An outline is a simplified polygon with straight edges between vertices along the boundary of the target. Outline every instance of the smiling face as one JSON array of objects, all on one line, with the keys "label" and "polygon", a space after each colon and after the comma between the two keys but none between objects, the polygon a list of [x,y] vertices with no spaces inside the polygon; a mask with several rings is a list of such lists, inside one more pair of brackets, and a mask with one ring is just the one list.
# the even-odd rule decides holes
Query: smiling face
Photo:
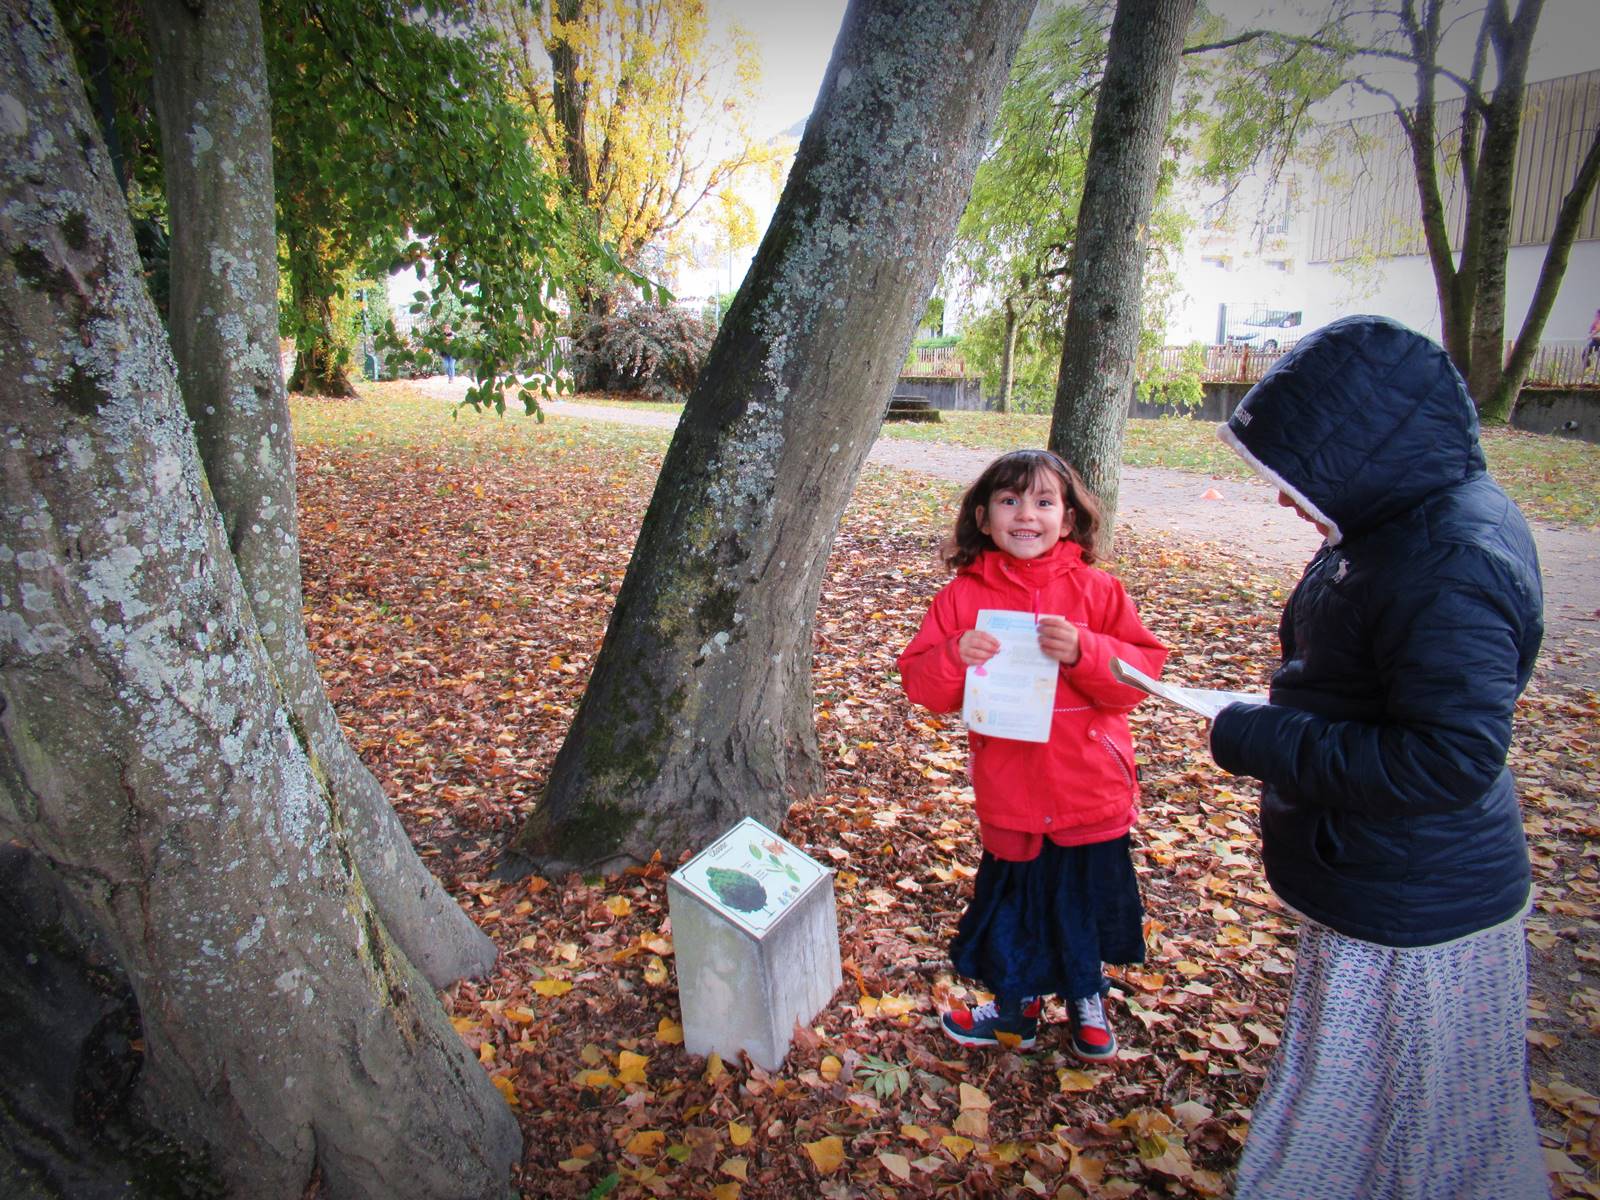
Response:
[{"label": "smiling face", "polygon": [[1059,540],[1071,514],[1064,501],[1059,480],[1050,472],[1041,471],[1030,480],[1025,492],[1003,487],[991,493],[988,505],[979,507],[977,514],[979,528],[1000,549],[1018,559],[1032,559],[1047,553]]}]

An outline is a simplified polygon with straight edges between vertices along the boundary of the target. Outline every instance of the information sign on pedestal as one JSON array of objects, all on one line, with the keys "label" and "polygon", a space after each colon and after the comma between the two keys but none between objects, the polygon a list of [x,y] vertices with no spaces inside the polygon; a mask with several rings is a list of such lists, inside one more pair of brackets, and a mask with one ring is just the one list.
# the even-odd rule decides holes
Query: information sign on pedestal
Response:
[{"label": "information sign on pedestal", "polygon": [[717,1053],[730,1058],[743,1051],[763,1069],[776,1070],[787,1053],[795,1022],[809,1021],[830,999],[842,981],[832,876],[829,870],[752,818],[744,818],[669,877],[668,892],[686,1049],[695,1054]]}]

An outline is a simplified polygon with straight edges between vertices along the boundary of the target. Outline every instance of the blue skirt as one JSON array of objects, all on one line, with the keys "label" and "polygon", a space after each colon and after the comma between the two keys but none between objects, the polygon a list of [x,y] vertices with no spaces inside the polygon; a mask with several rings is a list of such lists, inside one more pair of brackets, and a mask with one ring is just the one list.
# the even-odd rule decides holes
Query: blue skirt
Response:
[{"label": "blue skirt", "polygon": [[974,898],[962,916],[949,950],[958,973],[978,981],[1004,1001],[1055,994],[1067,999],[1083,998],[1104,989],[1103,963],[1132,964],[1144,962],[1143,911],[1130,853],[1130,838],[1126,835],[1112,841],[1064,848],[1046,839],[1038,857],[1026,862],[1004,861],[984,852],[976,876]]}]

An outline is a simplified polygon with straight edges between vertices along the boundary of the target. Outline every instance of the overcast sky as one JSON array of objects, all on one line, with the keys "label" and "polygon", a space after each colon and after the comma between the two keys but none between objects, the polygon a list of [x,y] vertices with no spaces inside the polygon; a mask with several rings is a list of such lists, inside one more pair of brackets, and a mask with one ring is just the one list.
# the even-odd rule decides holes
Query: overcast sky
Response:
[{"label": "overcast sky", "polygon": [[[751,121],[751,131],[760,138],[770,137],[810,115],[843,15],[846,0],[708,0],[716,28],[735,20],[755,37],[763,62],[761,95]],[[1600,67],[1600,0],[1546,0],[1534,51],[1531,79],[1551,78]],[[1280,28],[1300,14],[1326,11],[1326,5],[1285,0],[1210,0],[1209,7],[1241,28],[1258,23]],[[1475,17],[1462,23],[1467,35],[1463,40],[1463,70],[1471,56],[1470,38],[1477,25]],[[1462,8],[1475,11],[1482,6],[1475,2]]]}]

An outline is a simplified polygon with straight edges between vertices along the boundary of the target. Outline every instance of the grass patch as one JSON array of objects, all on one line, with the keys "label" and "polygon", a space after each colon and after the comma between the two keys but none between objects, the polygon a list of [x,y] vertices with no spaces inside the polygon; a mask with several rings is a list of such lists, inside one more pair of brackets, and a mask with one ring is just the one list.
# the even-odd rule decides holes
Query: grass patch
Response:
[{"label": "grass patch", "polygon": [[[472,455],[485,449],[568,443],[580,434],[584,442],[610,448],[661,451],[669,441],[670,432],[573,417],[543,424],[511,405],[504,416],[476,412],[426,394],[403,382],[360,384],[361,399],[352,401],[292,397],[291,410],[299,438],[333,446],[442,446],[453,454]],[[1483,431],[1482,442],[1492,474],[1531,519],[1554,525],[1600,528],[1600,446],[1564,438],[1493,427]],[[1174,469],[1222,479],[1251,479],[1254,473],[1216,438],[1213,422],[1179,417],[1129,420],[1125,436],[1125,465]],[[1003,452],[1014,448],[1047,444],[1049,416],[979,412],[945,412],[938,424],[885,424],[883,436]],[[679,413],[683,406],[586,394],[572,398],[578,402],[639,411]]]}]

